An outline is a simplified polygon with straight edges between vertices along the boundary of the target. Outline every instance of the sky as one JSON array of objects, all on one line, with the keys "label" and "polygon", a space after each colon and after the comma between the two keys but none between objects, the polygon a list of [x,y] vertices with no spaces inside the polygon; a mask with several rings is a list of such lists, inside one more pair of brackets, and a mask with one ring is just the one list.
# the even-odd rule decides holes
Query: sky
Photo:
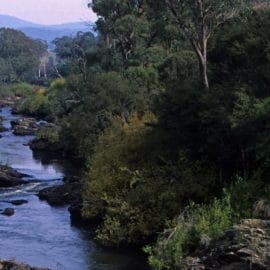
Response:
[{"label": "sky", "polygon": [[30,21],[35,23],[44,24],[58,24],[71,22],[84,21],[95,21],[96,17],[92,10],[87,7],[88,0],[0,0],[0,14],[14,16],[24,20]]}]

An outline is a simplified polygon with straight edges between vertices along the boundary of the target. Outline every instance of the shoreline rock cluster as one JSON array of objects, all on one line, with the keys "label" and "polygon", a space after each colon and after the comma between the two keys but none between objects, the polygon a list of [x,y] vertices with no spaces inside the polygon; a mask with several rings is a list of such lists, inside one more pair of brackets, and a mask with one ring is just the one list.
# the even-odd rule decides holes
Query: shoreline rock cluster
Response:
[{"label": "shoreline rock cluster", "polygon": [[[28,182],[23,180],[23,179],[26,175],[20,173],[6,165],[0,165],[0,188],[6,188],[13,187],[25,184]],[[9,217],[14,215],[15,214],[15,210],[13,208],[9,207],[4,209],[0,210],[0,214]],[[14,206],[19,206],[24,204],[28,202],[25,200],[14,200],[12,201],[2,201],[0,202],[7,203],[8,203]]]},{"label": "shoreline rock cluster", "polygon": [[28,136],[35,135],[39,129],[39,127],[36,121],[36,119],[32,118],[28,118],[24,117],[26,118],[21,118],[10,122],[13,130],[14,135],[23,136]]},{"label": "shoreline rock cluster", "polygon": [[232,227],[231,229],[226,231],[223,236],[209,246],[207,249],[199,251],[192,257],[188,257],[186,260],[187,269],[190,270],[245,270],[270,270],[270,220],[252,219],[241,220],[241,223]]},{"label": "shoreline rock cluster", "polygon": [[79,177],[75,176],[72,176],[63,178],[63,184],[61,185],[51,187],[43,189],[44,190],[39,191],[38,196],[40,200],[44,200],[48,202],[52,206],[61,206],[70,205],[69,210],[71,217],[71,221],[74,223],[78,223],[83,222],[83,219],[81,213],[82,200],[81,196],[82,192],[82,181]]},{"label": "shoreline rock cluster", "polygon": [[10,107],[14,107],[15,104],[17,99],[19,98],[14,98],[8,97],[10,98],[4,98],[0,99],[0,108],[8,106]]},{"label": "shoreline rock cluster", "polygon": [[[81,200],[82,186],[82,182],[80,178],[74,176],[72,177],[65,177],[63,180],[63,185],[50,187],[40,191],[38,197],[42,200],[46,200],[51,206],[59,206],[70,205],[69,209],[71,216],[71,221],[74,223],[80,223],[82,220],[81,211],[82,198]],[[53,128],[55,124],[48,123],[45,121],[39,121],[32,117],[24,117],[11,121],[11,124],[14,135],[21,136],[35,136],[40,128]],[[14,187],[20,185],[28,183],[22,179],[27,175],[21,174],[8,166],[0,165],[0,188]],[[54,155],[61,153],[62,147],[59,143],[52,144],[45,138],[35,138],[28,144],[33,151],[45,151]],[[13,208],[7,208],[2,211],[2,215],[11,216],[15,213]],[[1,116],[0,121],[0,133],[6,129],[1,130],[1,124],[4,120]]]},{"label": "shoreline rock cluster", "polygon": [[62,154],[63,148],[63,144],[62,146],[61,142],[56,142],[54,143],[50,142],[47,138],[35,138],[29,142],[29,147],[30,145],[31,150],[36,151],[40,151],[40,152],[44,151],[49,152],[52,156],[61,157],[59,158],[63,157],[63,152]]},{"label": "shoreline rock cluster", "polygon": [[28,176],[20,173],[6,165],[0,165],[0,188],[12,187],[20,185],[25,184],[28,182],[22,179],[24,177]]}]

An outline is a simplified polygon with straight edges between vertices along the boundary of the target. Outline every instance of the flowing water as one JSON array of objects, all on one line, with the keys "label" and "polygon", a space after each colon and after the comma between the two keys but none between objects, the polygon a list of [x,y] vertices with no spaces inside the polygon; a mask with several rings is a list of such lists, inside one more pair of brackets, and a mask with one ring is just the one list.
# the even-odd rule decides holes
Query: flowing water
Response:
[{"label": "flowing water", "polygon": [[[141,270],[146,269],[145,263],[140,256],[132,252],[116,250],[105,249],[95,244],[91,239],[91,233],[87,230],[71,226],[67,207],[51,207],[46,202],[40,201],[36,195],[40,189],[54,185],[61,184],[64,174],[68,172],[72,167],[66,162],[54,160],[48,162],[34,156],[27,144],[33,137],[29,136],[23,137],[13,135],[11,129],[10,121],[20,117],[12,115],[10,108],[3,108],[0,115],[4,117],[4,126],[9,130],[1,134],[0,143],[0,160],[1,164],[6,164],[21,172],[31,176],[26,179],[30,182],[25,185],[14,188],[10,188],[0,189],[0,209],[11,207],[15,209],[15,215],[11,217],[0,216],[0,259],[12,259],[34,265],[48,267],[52,269],[62,270]],[[23,199],[29,202],[21,206],[12,206],[5,201]]]}]

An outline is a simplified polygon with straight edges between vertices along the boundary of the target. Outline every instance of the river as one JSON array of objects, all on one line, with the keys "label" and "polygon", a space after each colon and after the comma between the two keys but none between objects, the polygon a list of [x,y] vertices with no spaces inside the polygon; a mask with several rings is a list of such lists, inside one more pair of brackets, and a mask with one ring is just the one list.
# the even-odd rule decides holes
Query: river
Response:
[{"label": "river", "polygon": [[66,162],[54,160],[45,162],[34,156],[27,144],[33,137],[29,136],[23,137],[13,135],[11,128],[10,121],[20,117],[11,114],[11,109],[6,107],[1,110],[0,115],[4,117],[4,126],[9,130],[0,134],[3,136],[0,140],[0,163],[8,165],[19,171],[28,175],[29,184],[14,188],[0,189],[0,210],[11,206],[3,201],[23,199],[28,200],[27,204],[20,206],[12,206],[15,209],[15,215],[11,217],[0,216],[0,259],[11,259],[37,266],[48,267],[52,269],[62,270],[141,270],[146,269],[146,265],[143,259],[138,255],[133,252],[120,250],[106,249],[97,245],[91,238],[91,232],[85,229],[75,227],[70,224],[70,219],[67,207],[51,207],[45,201],[40,201],[36,195],[39,190],[46,187],[54,185],[61,184],[64,174],[70,170],[71,166]]}]

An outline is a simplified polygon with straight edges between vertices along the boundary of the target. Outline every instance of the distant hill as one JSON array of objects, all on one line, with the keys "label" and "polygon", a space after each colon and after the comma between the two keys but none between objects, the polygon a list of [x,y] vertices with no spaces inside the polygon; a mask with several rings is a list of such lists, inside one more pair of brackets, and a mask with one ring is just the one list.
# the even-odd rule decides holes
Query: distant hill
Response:
[{"label": "distant hill", "polygon": [[21,27],[30,27],[41,26],[43,25],[36,24],[22,20],[18,18],[6,15],[0,15],[0,27],[12,28],[17,29]]},{"label": "distant hill", "polygon": [[51,48],[51,43],[55,38],[65,36],[71,36],[75,35],[78,31],[84,32],[93,31],[93,23],[89,22],[78,22],[56,25],[45,25],[37,24],[22,20],[18,18],[10,16],[4,15],[0,15],[0,28],[4,27],[7,28],[11,28],[22,31],[28,36],[34,39],[41,39],[47,41],[47,42]]}]

